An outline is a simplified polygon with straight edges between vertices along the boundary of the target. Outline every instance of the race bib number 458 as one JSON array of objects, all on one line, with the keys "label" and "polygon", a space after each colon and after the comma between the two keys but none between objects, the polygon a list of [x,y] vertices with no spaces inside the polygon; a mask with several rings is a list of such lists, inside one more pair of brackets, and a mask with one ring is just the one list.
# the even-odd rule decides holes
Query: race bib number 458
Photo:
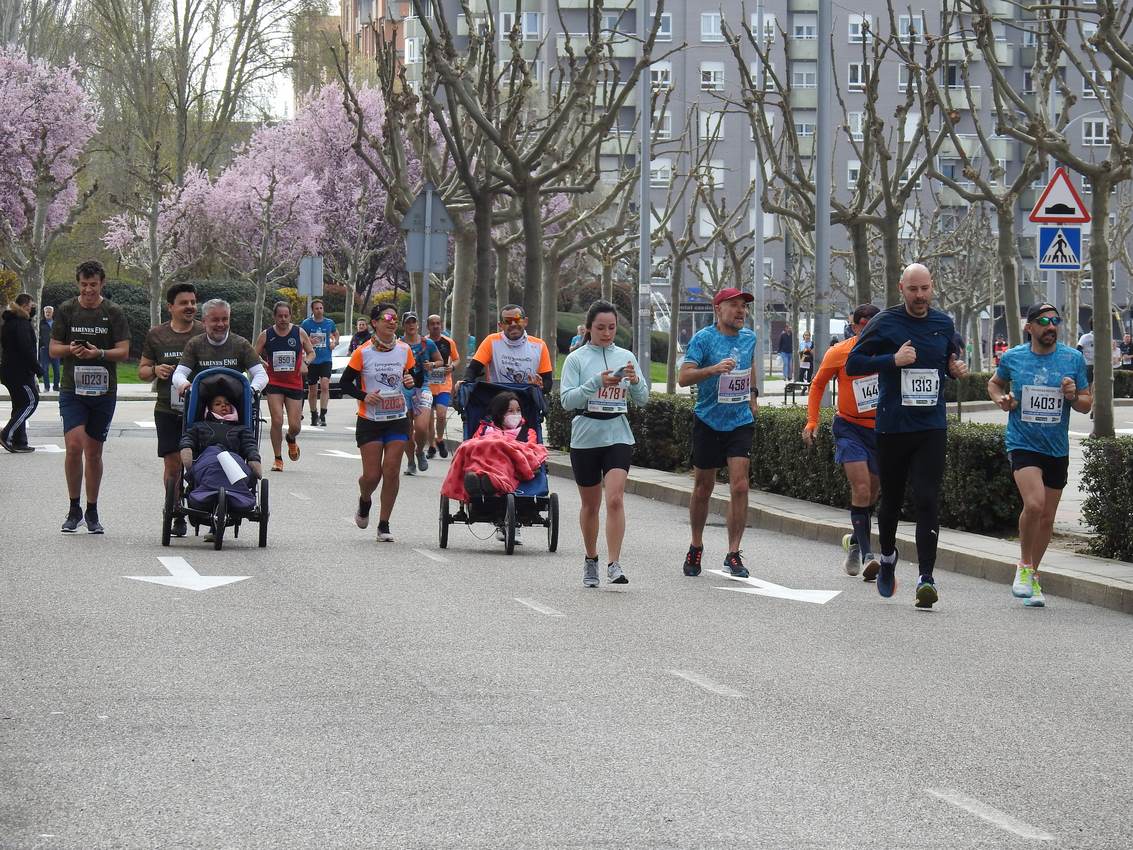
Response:
[{"label": "race bib number 458", "polygon": [[726,373],[719,378],[718,391],[718,402],[722,404],[737,404],[747,402],[751,388],[751,369],[736,370]]}]

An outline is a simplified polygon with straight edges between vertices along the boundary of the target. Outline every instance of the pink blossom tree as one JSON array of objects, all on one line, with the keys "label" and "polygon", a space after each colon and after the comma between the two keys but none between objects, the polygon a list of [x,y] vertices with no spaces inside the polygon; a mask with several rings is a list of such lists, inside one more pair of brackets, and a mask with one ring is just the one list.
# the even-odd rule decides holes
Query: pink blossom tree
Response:
[{"label": "pink blossom tree", "polygon": [[[354,149],[357,131],[344,106],[344,93],[340,84],[332,83],[323,87],[297,112],[291,129],[293,137],[292,154],[297,167],[316,180],[321,204],[323,229],[319,247],[332,277],[345,284],[351,296],[371,288],[377,268],[386,255],[404,253],[404,239],[398,228],[385,216],[389,196],[386,185]],[[379,90],[363,87],[355,93],[359,106],[365,114],[367,122],[383,122],[386,106]],[[344,327],[352,328],[354,297],[347,297]]]},{"label": "pink blossom tree", "polygon": [[268,290],[294,274],[301,256],[318,250],[323,231],[323,204],[318,179],[304,171],[293,155],[297,140],[294,121],[272,127],[262,127],[256,131],[246,147],[219,176],[206,202],[207,213],[213,224],[215,239],[213,245],[219,259],[231,272],[255,285],[256,291],[255,327],[262,327],[264,301]]},{"label": "pink blossom tree", "polygon": [[200,169],[191,168],[186,172],[184,186],[169,185],[163,196],[155,199],[156,207],[145,214],[121,213],[109,218],[103,241],[107,248],[117,254],[124,264],[141,272],[149,285],[151,326],[160,323],[165,290],[174,279],[185,272],[205,256],[212,241],[213,229],[208,213],[208,203],[213,187],[208,175]]},{"label": "pink blossom tree", "polygon": [[95,106],[79,83],[77,66],[54,67],[41,60],[31,60],[17,50],[0,50],[0,253],[7,264],[21,275],[24,289],[38,302],[43,289],[45,264],[55,239],[71,230],[96,190],[96,184],[80,192],[79,176],[85,164],[83,153],[98,127]]}]

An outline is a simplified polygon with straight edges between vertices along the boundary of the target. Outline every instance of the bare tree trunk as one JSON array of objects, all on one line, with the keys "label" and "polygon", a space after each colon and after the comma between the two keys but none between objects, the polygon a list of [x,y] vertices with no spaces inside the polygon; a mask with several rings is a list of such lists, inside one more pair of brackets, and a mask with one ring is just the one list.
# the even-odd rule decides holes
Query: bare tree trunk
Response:
[{"label": "bare tree trunk", "polygon": [[158,191],[151,189],[150,205],[147,218],[147,239],[149,246],[150,267],[148,278],[150,326],[153,327],[161,323],[161,306],[163,302],[161,266],[158,257],[158,247],[159,243],[158,224],[161,197]]},{"label": "bare tree trunk", "polygon": [[1093,294],[1093,329],[1095,347],[1094,382],[1093,390],[1094,406],[1094,437],[1114,437],[1112,340],[1112,299],[1109,268],[1110,252],[1107,236],[1110,192],[1113,184],[1106,174],[1094,176],[1091,207],[1092,227],[1089,249]]},{"label": "bare tree trunk", "polygon": [[670,316],[669,343],[666,370],[666,392],[671,394],[676,392],[676,379],[677,373],[676,364],[679,335],[679,308],[683,279],[683,273],[684,263],[674,262],[671,267],[670,294]]},{"label": "bare tree trunk", "polygon": [[900,303],[899,283],[902,271],[899,238],[899,222],[895,219],[886,218],[880,228],[883,243],[886,283],[886,297],[885,306],[891,306]]},{"label": "bare tree trunk", "polygon": [[1018,271],[1016,261],[1015,215],[1013,206],[1003,205],[997,207],[998,240],[997,245],[1002,280],[1009,348],[1022,344],[1018,280]]},{"label": "bare tree trunk", "polygon": [[791,367],[789,371],[789,380],[797,380],[799,360],[798,351],[800,347],[799,321],[800,323],[800,308],[798,300],[794,298],[790,305],[790,329],[794,349],[791,353]]},{"label": "bare tree trunk", "polygon": [[980,316],[981,310],[974,309],[969,316],[970,326],[970,341],[972,345],[973,355],[974,359],[972,365],[974,371],[983,371],[984,365],[983,347],[981,334],[980,321]]},{"label": "bare tree trunk", "polygon": [[556,252],[551,251],[544,257],[542,286],[543,296],[543,315],[542,326],[544,330],[542,336],[553,356],[557,349],[557,313],[558,295],[560,284],[561,259]]},{"label": "bare tree trunk", "polygon": [[506,305],[512,302],[509,283],[510,267],[510,247],[501,247],[496,249],[496,266],[495,281],[497,308],[497,313]]},{"label": "bare tree trunk", "polygon": [[354,335],[354,312],[356,291],[355,282],[357,275],[357,258],[352,254],[347,264],[345,285],[346,291],[344,309],[344,326],[342,330],[342,335]]},{"label": "bare tree trunk", "polygon": [[873,298],[870,266],[868,225],[863,223],[855,223],[848,228],[850,234],[854,265],[855,291],[856,304],[854,306],[871,303]]},{"label": "bare tree trunk", "polygon": [[528,330],[532,335],[541,336],[547,332],[554,332],[554,318],[557,305],[543,290],[543,275],[544,257],[541,197],[537,185],[529,183],[521,198],[522,221],[525,250],[525,306],[529,321]]},{"label": "bare tree trunk", "polygon": [[456,233],[454,275],[452,295],[452,322],[450,326],[452,337],[456,342],[459,350],[463,352],[469,334],[471,313],[471,298],[475,283],[476,232],[468,229],[461,229]]},{"label": "bare tree trunk", "polygon": [[1066,309],[1067,329],[1066,338],[1068,346],[1076,344],[1080,329],[1078,324],[1079,316],[1080,288],[1080,273],[1073,272],[1065,274],[1066,298]]},{"label": "bare tree trunk", "polygon": [[613,304],[613,288],[613,263],[603,259],[602,265],[601,278],[601,295],[602,299]]},{"label": "bare tree trunk", "polygon": [[[487,336],[492,326],[492,315],[491,302],[493,294],[492,261],[493,250],[491,217],[492,209],[492,197],[482,192],[476,199],[474,214],[475,238],[475,265],[476,285],[480,306],[476,314],[475,333],[478,340]],[[503,303],[499,302],[496,307],[496,313]]]}]

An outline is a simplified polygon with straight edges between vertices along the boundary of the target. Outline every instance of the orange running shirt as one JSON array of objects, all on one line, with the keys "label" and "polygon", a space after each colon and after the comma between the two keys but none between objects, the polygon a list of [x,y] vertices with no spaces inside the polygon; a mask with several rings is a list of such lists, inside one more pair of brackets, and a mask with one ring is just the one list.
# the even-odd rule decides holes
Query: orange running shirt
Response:
[{"label": "orange running shirt", "polygon": [[817,429],[822,396],[827,383],[833,378],[837,378],[837,414],[849,422],[872,429],[875,425],[878,390],[877,374],[851,377],[845,373],[845,365],[851,350],[857,341],[856,336],[830,347],[825,354],[820,367],[812,382],[808,395],[808,419],[806,428],[812,431]]}]

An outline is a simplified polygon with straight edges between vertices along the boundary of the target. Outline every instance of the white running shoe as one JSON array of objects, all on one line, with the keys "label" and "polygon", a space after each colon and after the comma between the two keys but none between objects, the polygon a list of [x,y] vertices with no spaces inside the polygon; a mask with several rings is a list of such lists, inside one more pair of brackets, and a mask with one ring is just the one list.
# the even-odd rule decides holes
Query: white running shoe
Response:
[{"label": "white running shoe", "polygon": [[628,579],[624,574],[621,567],[620,562],[615,561],[608,564],[607,570],[608,582],[612,584],[629,584]]},{"label": "white running shoe", "polygon": [[390,530],[388,521],[379,521],[377,535],[378,542],[385,542],[387,543],[394,542],[394,538]]},{"label": "white running shoe", "polygon": [[584,587],[595,588],[599,586],[598,559],[594,558],[584,557],[584,570],[583,583]]},{"label": "white running shoe", "polygon": [[847,575],[852,576],[857,576],[860,572],[862,560],[859,546],[855,543],[847,545],[844,563],[844,569]]},{"label": "white running shoe", "polygon": [[1028,598],[1032,596],[1033,590],[1033,584],[1034,570],[1020,563],[1017,567],[1014,580],[1012,586],[1012,592],[1015,597],[1020,598]]},{"label": "white running shoe", "polygon": [[1032,573],[1031,586],[1031,592],[1029,596],[1022,601],[1025,607],[1045,607],[1045,600],[1037,576]]}]

